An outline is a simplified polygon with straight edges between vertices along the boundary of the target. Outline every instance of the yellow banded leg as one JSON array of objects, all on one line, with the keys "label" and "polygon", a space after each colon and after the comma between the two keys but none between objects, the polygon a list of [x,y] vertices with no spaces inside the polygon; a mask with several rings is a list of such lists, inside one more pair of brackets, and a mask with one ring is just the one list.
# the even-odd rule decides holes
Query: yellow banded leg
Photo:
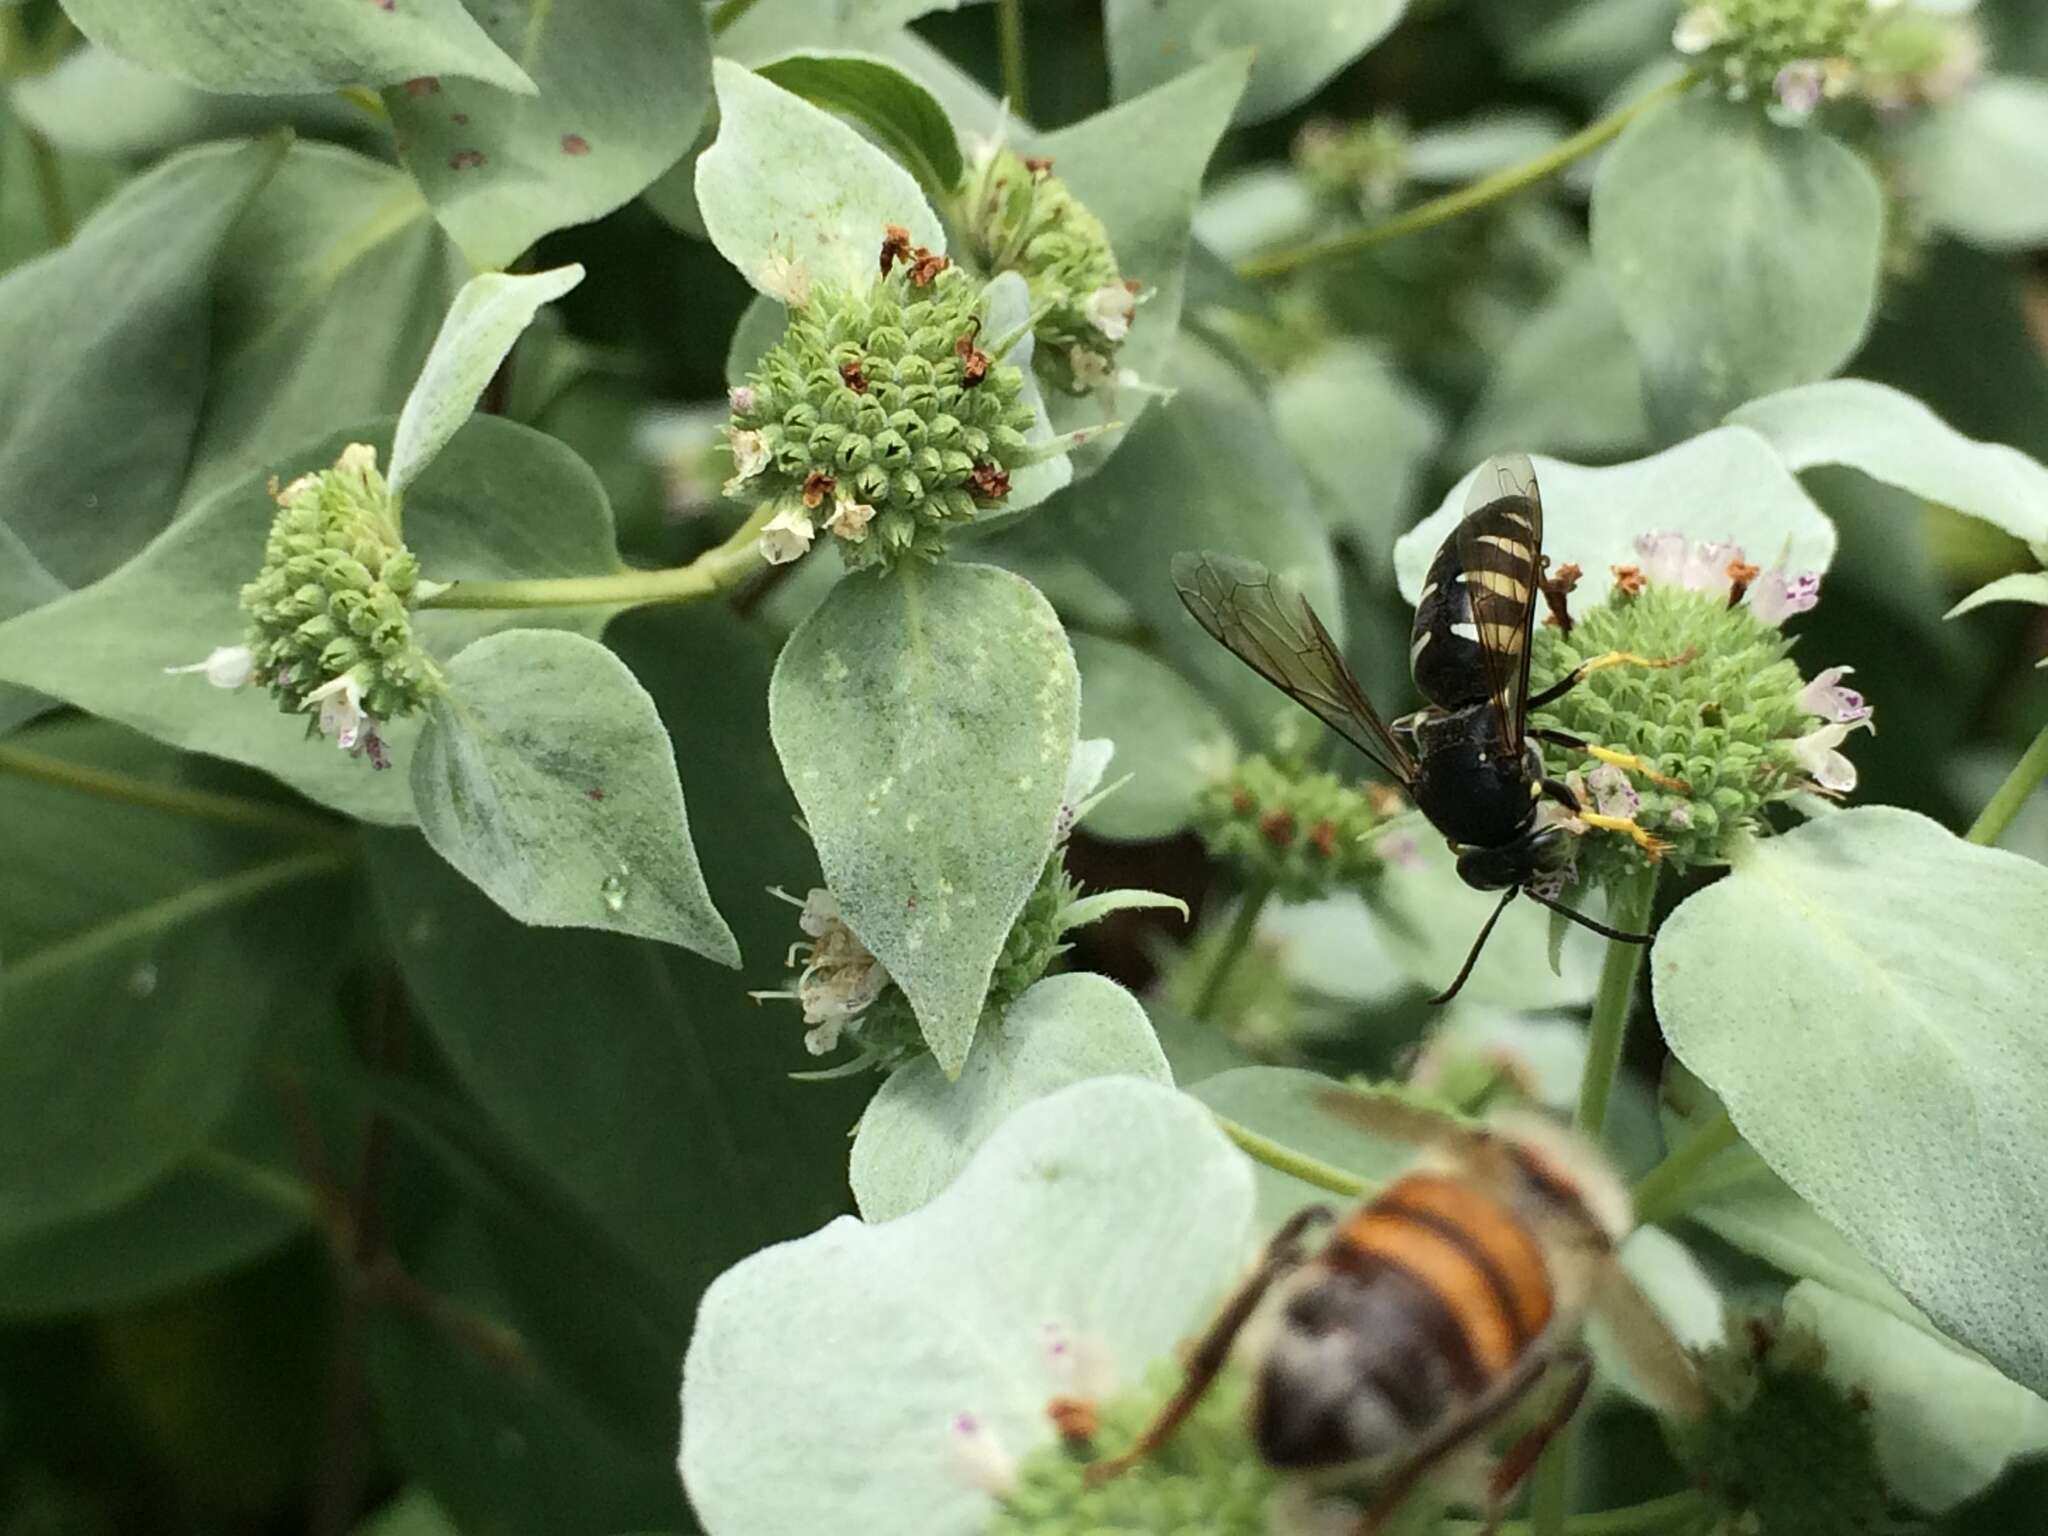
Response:
[{"label": "yellow banded leg", "polygon": [[1529,698],[1525,707],[1535,709],[1562,697],[1586,677],[1594,672],[1621,665],[1636,665],[1654,669],[1664,669],[1680,665],[1693,659],[1698,653],[1696,646],[1669,658],[1652,658],[1629,652],[1615,651],[1602,654],[1580,664],[1562,678]]},{"label": "yellow banded leg", "polygon": [[1687,781],[1659,774],[1648,762],[1637,755],[1591,744],[1584,744],[1581,749],[1596,760],[1639,775],[1662,788],[1689,794],[1691,787]]},{"label": "yellow banded leg", "polygon": [[1658,838],[1629,818],[1617,817],[1581,809],[1577,818],[1588,826],[1604,830],[1625,833],[1653,860],[1660,858],[1672,845]]}]

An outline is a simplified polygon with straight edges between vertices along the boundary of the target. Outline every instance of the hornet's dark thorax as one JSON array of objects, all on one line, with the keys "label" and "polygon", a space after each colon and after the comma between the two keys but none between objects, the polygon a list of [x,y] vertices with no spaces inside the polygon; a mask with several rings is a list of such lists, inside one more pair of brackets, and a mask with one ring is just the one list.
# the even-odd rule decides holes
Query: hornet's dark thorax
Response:
[{"label": "hornet's dark thorax", "polygon": [[1500,847],[1528,831],[1537,813],[1530,787],[1541,774],[1541,759],[1530,742],[1506,742],[1491,695],[1466,579],[1467,574],[1455,541],[1447,541],[1431,564],[1417,608],[1410,649],[1412,679],[1429,706],[1396,724],[1413,742],[1418,769],[1412,789],[1417,808],[1450,840],[1470,847]]}]

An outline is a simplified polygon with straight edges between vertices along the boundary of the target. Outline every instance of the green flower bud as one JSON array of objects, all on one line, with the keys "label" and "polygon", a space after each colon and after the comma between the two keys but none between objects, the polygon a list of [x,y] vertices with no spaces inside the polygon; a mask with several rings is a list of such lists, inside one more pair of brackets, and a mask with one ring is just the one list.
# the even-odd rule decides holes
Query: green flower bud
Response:
[{"label": "green flower bud", "polygon": [[1362,122],[1341,124],[1325,119],[1310,121],[1297,135],[1293,150],[1294,164],[1305,182],[1319,197],[1370,212],[1383,212],[1396,202],[1408,178],[1409,136],[1403,121],[1394,114],[1381,114]]},{"label": "green flower bud", "polygon": [[1375,884],[1384,864],[1375,844],[1387,805],[1366,791],[1343,783],[1330,773],[1306,771],[1262,754],[1239,760],[1226,776],[1207,787],[1198,798],[1192,823],[1212,857],[1234,865],[1252,888],[1270,887],[1284,901],[1307,901],[1343,888],[1365,890]]},{"label": "green flower bud", "polygon": [[969,167],[961,194],[967,222],[966,243],[975,261],[991,274],[1014,270],[1025,279],[1035,317],[1035,367],[1049,383],[1070,393],[1082,394],[1113,376],[1116,356],[1129,330],[1139,286],[1124,278],[1104,225],[1054,173],[1049,161],[1028,159],[1007,148],[990,147]]},{"label": "green flower bud", "polygon": [[1016,1477],[987,1528],[991,1536],[1149,1536],[1170,1531],[1177,1536],[1268,1536],[1276,1528],[1271,1507],[1281,1480],[1254,1454],[1245,1427],[1246,1380],[1242,1372],[1227,1371],[1163,1448],[1119,1476],[1094,1485],[1086,1481],[1086,1465],[1098,1456],[1129,1445],[1146,1426],[1171,1383],[1162,1379],[1157,1389],[1097,1404],[1062,1398],[1049,1406],[1063,1439],[1033,1451],[1018,1464]]},{"label": "green flower bud", "polygon": [[822,532],[832,534],[849,566],[861,567],[940,558],[953,527],[1006,500],[1012,471],[1030,461],[1034,412],[1022,396],[1022,373],[983,352],[983,290],[944,258],[898,243],[892,230],[883,275],[864,293],[822,288],[793,310],[787,332],[732,394],[728,439],[736,468],[726,492],[779,503],[761,547],[770,562],[793,560]]},{"label": "green flower bud", "polygon": [[357,443],[345,449],[331,470],[308,474],[273,494],[278,504],[259,575],[242,590],[241,603],[249,619],[246,641],[252,679],[267,684],[284,712],[297,713],[319,707],[319,728],[352,753],[366,754],[376,767],[387,766],[376,725],[417,711],[438,685],[438,671],[412,638],[409,606],[420,597],[420,564],[400,538],[397,507],[376,465],[374,448]]},{"label": "green flower bud", "polygon": [[1064,847],[1052,854],[1004,943],[993,972],[987,1005],[1002,1010],[1044,975],[1053,961],[1069,947],[1061,941],[1065,930],[1062,918],[1081,890],[1065,869]]},{"label": "green flower bud", "polygon": [[1825,1351],[1819,1339],[1776,1316],[1760,1316],[1739,1324],[1730,1332],[1734,1342],[1709,1351],[1699,1361],[1709,1407],[1700,1420],[1669,1425],[1674,1447],[1701,1487],[1724,1508],[1720,1531],[1754,1536],[1885,1536],[1922,1528],[1894,1507],[1881,1476],[1868,1400],[1832,1382],[1824,1373]]}]

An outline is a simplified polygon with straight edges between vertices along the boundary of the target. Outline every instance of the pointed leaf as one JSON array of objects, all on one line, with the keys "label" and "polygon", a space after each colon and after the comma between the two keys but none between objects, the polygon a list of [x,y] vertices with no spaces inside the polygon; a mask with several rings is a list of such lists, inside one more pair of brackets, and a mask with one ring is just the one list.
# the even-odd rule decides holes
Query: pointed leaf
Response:
[{"label": "pointed leaf", "polygon": [[1171,1086],[1171,1075],[1145,1012],[1128,992],[1102,976],[1080,973],[1043,978],[1016,1000],[999,1020],[991,1018],[976,1036],[958,1080],[949,1081],[933,1059],[923,1058],[892,1074],[863,1113],[851,1153],[850,1180],[859,1211],[867,1222],[887,1221],[922,1206],[950,1184],[981,1144],[1016,1110],[1059,1089],[1090,1078],[1130,1076]]},{"label": "pointed leaf", "polygon": [[1305,101],[1344,67],[1391,31],[1407,9],[1408,0],[1248,0],[1219,4],[1211,0],[1108,0],[1104,22],[1117,97],[1133,96],[1223,53],[1249,48],[1255,60],[1246,94],[1235,115],[1238,122],[1263,122]]},{"label": "pointed leaf", "polygon": [[930,196],[949,197],[960,184],[965,165],[951,121],[929,91],[891,63],[869,55],[806,51],[779,59],[758,69],[760,76],[820,107],[859,122],[921,182]]},{"label": "pointed leaf", "polygon": [[489,37],[519,64],[538,88],[537,96],[426,70],[384,92],[402,157],[452,238],[478,267],[507,267],[545,233],[595,220],[635,197],[692,149],[710,102],[710,44],[702,6],[659,0],[579,0],[571,6],[548,0],[503,0],[475,10]]},{"label": "pointed leaf", "polygon": [[1632,125],[1600,162],[1592,198],[1592,247],[1641,358],[1653,414],[1672,432],[1699,431],[1755,395],[1825,377],[1844,364],[1862,340],[1874,311],[1883,231],[1882,196],[1874,175],[1859,157],[1822,130],[1776,127],[1752,107],[1702,92],[1653,110]]},{"label": "pointed leaf", "polygon": [[2048,572],[2018,572],[1999,578],[1978,589],[1957,603],[1945,616],[1952,619],[1993,603],[2006,602],[2022,602],[2048,606]]},{"label": "pointed leaf", "polygon": [[699,867],[670,744],[651,699],[618,658],[598,642],[560,631],[514,630],[486,637],[459,653],[445,668],[447,691],[436,702],[413,759],[410,779],[421,828],[437,851],[515,917],[530,925],[603,928],[682,945],[726,965],[739,965],[737,942],[713,906]]},{"label": "pointed leaf", "polygon": [[790,263],[810,283],[863,288],[874,274],[887,225],[906,227],[914,244],[943,252],[945,232],[912,175],[834,116],[734,63],[721,59],[713,67],[721,119],[718,138],[699,160],[697,198],[710,240],[758,291],[784,297],[770,262]]},{"label": "pointed leaf", "polygon": [[1728,877],[1687,900],[1663,926],[1651,957],[1656,1007],[1674,1053],[1721,1097],[1747,1142],[1946,1333],[1983,1353],[2023,1385],[2048,1385],[2048,1322],[2038,1302],[2048,1290],[2048,1261],[2039,1245],[2022,1239],[2048,1204],[2048,1164],[2038,1132],[2048,1114],[2048,1059],[2039,1048],[2040,999],[2048,993],[2048,870],[2017,855],[1968,845],[1925,818],[1886,807],[1842,811],[1751,846]]},{"label": "pointed leaf", "polygon": [[395,497],[424,469],[470,415],[499,366],[540,308],[573,289],[585,275],[580,265],[571,265],[532,275],[480,274],[464,286],[451,306],[420,375],[406,401],[396,429],[386,479]]},{"label": "pointed leaf", "polygon": [[846,920],[907,994],[942,1070],[959,1074],[1002,943],[1050,854],[1078,718],[1078,674],[1056,615],[1027,581],[991,567],[945,563],[886,575],[856,574],[842,580],[791,637],[776,667],[769,702],[775,744]]},{"label": "pointed leaf", "polygon": [[458,0],[409,0],[403,9],[359,0],[303,0],[286,11],[267,0],[154,0],[139,6],[128,0],[65,0],[66,15],[93,41],[136,62],[210,90],[231,93],[323,90],[358,84],[378,85],[436,73],[468,75],[510,90],[533,92],[533,82],[489,37]]}]

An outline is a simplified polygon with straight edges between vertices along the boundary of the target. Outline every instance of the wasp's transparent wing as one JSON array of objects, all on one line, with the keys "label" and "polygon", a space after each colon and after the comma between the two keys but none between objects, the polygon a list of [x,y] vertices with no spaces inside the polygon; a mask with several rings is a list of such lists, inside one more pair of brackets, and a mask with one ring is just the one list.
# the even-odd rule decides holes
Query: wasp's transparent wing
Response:
[{"label": "wasp's transparent wing", "polygon": [[1504,741],[1517,749],[1525,735],[1533,628],[1542,575],[1543,510],[1533,466],[1526,454],[1514,453],[1492,457],[1481,467],[1468,494],[1466,510],[1454,536],[1478,644]]},{"label": "wasp's transparent wing", "polygon": [[1257,563],[1208,552],[1176,555],[1171,574],[1184,604],[1202,627],[1252,668],[1338,732],[1405,788],[1413,782],[1416,769],[1412,758],[1393,735],[1365,695],[1323,624],[1306,600]]},{"label": "wasp's transparent wing", "polygon": [[1335,1083],[1314,1097],[1317,1109],[1378,1139],[1423,1151],[1434,1150],[1466,1158],[1492,1140],[1482,1125],[1418,1103],[1385,1090],[1347,1087]]}]

